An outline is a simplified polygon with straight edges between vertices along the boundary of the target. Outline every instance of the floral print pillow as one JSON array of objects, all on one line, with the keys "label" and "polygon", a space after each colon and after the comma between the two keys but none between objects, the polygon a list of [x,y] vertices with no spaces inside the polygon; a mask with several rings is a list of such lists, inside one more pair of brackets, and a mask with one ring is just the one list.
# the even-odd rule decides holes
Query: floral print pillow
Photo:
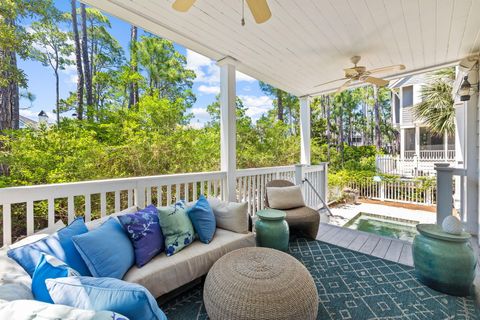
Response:
[{"label": "floral print pillow", "polygon": [[194,239],[194,231],[193,226],[188,216],[186,205],[183,201],[178,201],[173,205],[166,207],[158,207],[160,224],[165,240],[165,251],[167,256],[170,256],[178,252],[191,243]]},{"label": "floral print pillow", "polygon": [[164,250],[164,238],[160,227],[157,208],[153,205],[151,205],[135,213],[122,215],[118,217],[119,220],[126,231],[133,245],[134,249],[136,265],[140,268],[151,260],[151,259]]}]

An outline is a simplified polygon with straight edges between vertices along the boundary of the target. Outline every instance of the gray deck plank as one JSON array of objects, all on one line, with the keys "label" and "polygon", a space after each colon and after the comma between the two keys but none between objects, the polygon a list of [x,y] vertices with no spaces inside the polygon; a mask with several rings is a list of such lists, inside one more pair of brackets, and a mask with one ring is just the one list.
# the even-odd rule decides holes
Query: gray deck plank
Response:
[{"label": "gray deck plank", "polygon": [[318,230],[316,238],[318,240],[320,240],[321,237],[330,231],[331,231],[336,228],[335,227],[327,224],[321,223]]},{"label": "gray deck plank", "polygon": [[396,240],[392,240],[392,241],[384,257],[387,260],[398,262],[399,259],[402,251],[402,249],[405,243],[404,241]]},{"label": "gray deck plank", "polygon": [[344,235],[344,237],[339,241],[338,245],[342,247],[348,248],[348,247],[358,236],[358,232],[354,231],[356,230],[347,229],[345,229],[349,231]]},{"label": "gray deck plank", "polygon": [[327,242],[335,245],[339,245],[344,237],[348,235],[349,229],[341,228],[338,229],[342,229],[338,232],[332,237],[326,240]]},{"label": "gray deck plank", "polygon": [[412,246],[410,243],[409,243],[405,243],[402,248],[402,250],[398,260],[399,263],[410,266],[413,266]]},{"label": "gray deck plank", "polygon": [[381,238],[378,243],[374,250],[373,250],[371,254],[374,256],[382,258],[384,258],[386,253],[387,253],[389,247],[392,242],[393,241],[389,239]]},{"label": "gray deck plank", "polygon": [[341,231],[341,228],[335,227],[331,227],[326,233],[322,234],[318,237],[318,240],[325,241],[330,238],[334,236],[334,235],[340,231]]},{"label": "gray deck plank", "polygon": [[373,235],[370,235],[367,240],[364,244],[358,251],[363,253],[370,254],[371,254],[380,240],[381,238],[377,236]]},{"label": "gray deck plank", "polygon": [[348,247],[349,249],[357,251],[363,246],[369,237],[369,235],[362,233],[358,232],[358,236],[352,241]]}]

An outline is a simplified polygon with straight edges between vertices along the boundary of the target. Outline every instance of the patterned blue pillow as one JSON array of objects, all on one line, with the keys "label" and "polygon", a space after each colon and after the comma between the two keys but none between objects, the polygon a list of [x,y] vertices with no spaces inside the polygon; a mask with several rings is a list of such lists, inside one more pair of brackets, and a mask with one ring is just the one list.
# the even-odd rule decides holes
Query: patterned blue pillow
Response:
[{"label": "patterned blue pillow", "polygon": [[186,204],[182,201],[179,201],[171,206],[158,208],[159,212],[159,218],[162,231],[165,238],[165,251],[167,256],[170,256],[178,252],[191,243],[194,238],[194,228],[187,214]]},{"label": "patterned blue pillow", "polygon": [[151,205],[135,213],[118,216],[119,220],[126,231],[133,245],[134,249],[136,265],[140,268],[151,260],[155,256],[164,250],[164,241],[162,232],[160,227],[158,215],[158,209],[153,205]]}]

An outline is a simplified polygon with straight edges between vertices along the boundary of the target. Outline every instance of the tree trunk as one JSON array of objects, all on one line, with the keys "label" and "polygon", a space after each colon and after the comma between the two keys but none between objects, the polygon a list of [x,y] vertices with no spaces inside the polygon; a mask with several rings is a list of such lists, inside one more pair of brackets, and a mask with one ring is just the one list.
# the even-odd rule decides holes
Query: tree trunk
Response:
[{"label": "tree trunk", "polygon": [[373,89],[374,95],[374,107],[375,127],[375,143],[377,151],[379,151],[380,150],[382,145],[381,139],[380,120],[381,122],[380,115],[380,110],[378,92],[378,87],[374,85]]},{"label": "tree trunk", "polygon": [[[5,86],[0,88],[0,131],[8,129],[19,129],[19,89],[17,81],[11,81]],[[16,53],[13,51],[0,49],[0,64],[10,65],[12,68],[7,67],[6,69],[16,69],[17,67]],[[10,72],[6,71],[1,76],[5,79],[10,79],[13,77]],[[15,22],[10,19],[5,19],[5,23],[15,26]]]},{"label": "tree trunk", "polygon": [[[130,66],[132,73],[138,73],[137,52],[137,27],[132,25],[131,27],[130,52]],[[138,83],[135,81],[130,82],[129,95],[129,101],[128,108],[131,108],[137,105],[139,100],[139,92]]]},{"label": "tree trunk", "polygon": [[60,124],[60,109],[59,94],[60,96],[59,89],[59,78],[58,69],[55,69],[54,71],[55,75],[56,87],[56,110],[57,126],[61,125]]},{"label": "tree trunk", "polygon": [[326,97],[325,111],[326,115],[326,130],[327,150],[327,156],[329,162],[330,160],[330,155],[331,135],[331,126],[330,97],[328,94]]},{"label": "tree trunk", "polygon": [[343,114],[342,106],[343,100],[339,105],[339,113],[337,117],[338,136],[337,137],[338,141],[337,142],[338,146],[338,150],[341,154],[342,164],[344,161],[344,147],[343,143],[344,141]]},{"label": "tree trunk", "polygon": [[276,90],[277,96],[277,118],[278,120],[283,122],[284,118],[284,113],[283,98],[283,94],[282,90],[278,89]]},{"label": "tree trunk", "polygon": [[76,9],[76,0],[71,0],[71,10],[73,31],[75,46],[75,52],[77,72],[78,77],[77,84],[77,116],[78,120],[83,120],[83,95],[84,83],[82,63],[80,42],[78,30],[77,14]]},{"label": "tree trunk", "polygon": [[81,3],[80,6],[81,10],[82,28],[82,36],[81,49],[83,61],[83,68],[85,83],[86,94],[87,112],[87,117],[90,121],[92,118],[93,96],[92,80],[92,77],[89,60],[88,49],[87,26],[87,22],[86,9],[85,4]]}]

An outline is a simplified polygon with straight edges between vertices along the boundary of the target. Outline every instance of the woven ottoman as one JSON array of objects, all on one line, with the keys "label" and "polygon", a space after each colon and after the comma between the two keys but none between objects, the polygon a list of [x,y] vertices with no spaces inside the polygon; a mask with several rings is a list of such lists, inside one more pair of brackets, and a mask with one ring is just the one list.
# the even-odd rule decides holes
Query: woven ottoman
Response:
[{"label": "woven ottoman", "polygon": [[318,296],[315,284],[312,277],[304,266],[292,256],[277,250],[266,248],[254,248],[238,249],[227,254],[218,260],[209,271],[205,281],[203,297],[206,310],[211,319],[227,319],[231,320],[246,319],[286,319],[294,319],[303,320],[316,319],[318,310]]}]

